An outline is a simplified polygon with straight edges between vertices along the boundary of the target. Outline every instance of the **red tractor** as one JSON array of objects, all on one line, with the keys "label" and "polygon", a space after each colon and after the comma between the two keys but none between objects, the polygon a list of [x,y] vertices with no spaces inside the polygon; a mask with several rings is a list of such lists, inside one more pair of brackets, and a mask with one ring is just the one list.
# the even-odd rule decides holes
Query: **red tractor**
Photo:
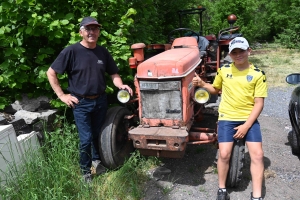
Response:
[{"label": "red tractor", "polygon": [[[183,157],[188,144],[200,145],[210,143],[217,144],[217,128],[198,127],[196,123],[200,121],[206,116],[203,115],[206,105],[217,100],[218,96],[214,96],[204,89],[192,86],[192,80],[196,72],[203,79],[208,82],[213,82],[217,69],[226,62],[226,57],[230,40],[241,35],[232,33],[240,27],[232,27],[237,18],[233,14],[228,17],[230,27],[220,31],[217,37],[213,35],[202,36],[202,14],[205,8],[198,8],[179,11],[180,25],[182,16],[190,14],[199,14],[200,31],[196,32],[190,29],[181,27],[170,32],[167,44],[150,44],[138,43],[131,46],[133,57],[129,59],[129,66],[136,72],[134,81],[135,95],[131,99],[128,92],[123,90],[118,92],[118,99],[124,106],[113,107],[109,109],[99,142],[101,157],[104,165],[109,168],[115,168],[123,164],[125,158],[130,156],[130,153],[136,149],[143,155],[160,157],[179,158]],[[236,186],[240,179],[244,155],[244,142],[237,142],[234,146],[233,154],[227,181],[227,186]],[[174,32],[189,32],[184,36],[174,38]],[[151,57],[146,54],[149,50],[157,54]]]}]

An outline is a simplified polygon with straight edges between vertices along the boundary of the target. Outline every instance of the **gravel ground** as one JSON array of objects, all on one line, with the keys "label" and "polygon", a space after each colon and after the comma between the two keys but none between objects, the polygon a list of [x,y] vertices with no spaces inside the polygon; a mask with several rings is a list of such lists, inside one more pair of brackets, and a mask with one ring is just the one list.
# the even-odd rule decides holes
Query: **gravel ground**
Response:
[{"label": "gravel ground", "polygon": [[[296,200],[300,199],[300,161],[299,157],[292,155],[289,143],[288,136],[291,130],[287,109],[290,97],[293,87],[286,88],[273,88],[269,89],[268,98],[266,98],[264,110],[259,118],[263,135],[263,141],[265,172],[265,177],[263,185],[263,198],[266,200],[283,199],[288,200]],[[184,158],[176,159],[162,158],[163,164],[162,168],[155,169],[149,173],[152,177],[147,183],[143,200],[155,200],[159,199],[166,200],[192,200],[196,199],[205,200],[216,199],[216,193],[218,185],[215,164],[217,149],[212,145],[188,145]],[[243,170],[243,178],[240,184],[237,188],[228,188],[230,194],[231,200],[245,200],[250,199],[250,193],[252,189],[250,170],[249,166],[250,162],[249,154],[246,148],[245,157],[245,164]],[[210,123],[216,120],[216,116],[208,115],[206,123]],[[170,173],[166,172],[171,169]]]}]

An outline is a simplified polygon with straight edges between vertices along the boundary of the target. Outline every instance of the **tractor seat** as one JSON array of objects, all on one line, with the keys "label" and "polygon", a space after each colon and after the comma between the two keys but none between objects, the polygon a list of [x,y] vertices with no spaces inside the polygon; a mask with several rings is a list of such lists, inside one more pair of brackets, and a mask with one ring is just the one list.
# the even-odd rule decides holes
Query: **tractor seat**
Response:
[{"label": "tractor seat", "polygon": [[[207,55],[207,51],[206,51],[209,44],[209,42],[205,37],[201,36],[199,36],[199,41],[197,45],[197,37],[198,36],[191,36],[189,37],[183,37],[175,39],[172,45],[172,48],[197,48],[197,46],[199,50],[199,54],[200,58],[202,58]],[[191,38],[195,38],[196,40],[195,40]]]},{"label": "tractor seat", "polygon": [[220,37],[220,40],[230,40],[235,38],[236,37],[240,37],[243,35],[240,33],[236,33],[232,34],[222,35]]},{"label": "tractor seat", "polygon": [[[209,43],[209,42],[205,37],[201,36],[199,36],[198,49],[199,47],[200,54],[200,58],[202,58],[206,56],[207,54],[207,50]],[[191,36],[194,37],[197,41],[198,37],[196,36]]]},{"label": "tractor seat", "polygon": [[206,56],[207,55],[207,51],[200,51],[200,58],[202,58]]},{"label": "tractor seat", "polygon": [[[206,51],[209,44],[209,42],[205,37],[201,36],[199,36],[199,40],[198,45],[200,51]],[[198,37],[196,36],[191,36],[194,37],[197,41]]]}]

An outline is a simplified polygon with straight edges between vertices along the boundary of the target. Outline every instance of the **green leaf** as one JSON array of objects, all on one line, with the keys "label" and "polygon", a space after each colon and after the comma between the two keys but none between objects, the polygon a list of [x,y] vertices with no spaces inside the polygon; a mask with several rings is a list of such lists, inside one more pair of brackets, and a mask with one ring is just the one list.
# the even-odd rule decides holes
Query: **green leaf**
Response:
[{"label": "green leaf", "polygon": [[53,54],[54,53],[54,49],[52,48],[42,48],[38,51],[41,53],[48,54]]},{"label": "green leaf", "polygon": [[69,13],[64,17],[68,20],[70,20],[74,18],[74,14],[73,13]]},{"label": "green leaf", "polygon": [[15,53],[15,49],[13,48],[8,48],[5,52],[5,57],[8,57]]},{"label": "green leaf", "polygon": [[58,38],[62,38],[64,35],[62,31],[61,30],[57,30],[56,32],[55,30],[55,37]]},{"label": "green leaf", "polygon": [[17,38],[18,47],[19,45],[20,47],[23,43],[22,42],[23,40],[19,38]]},{"label": "green leaf", "polygon": [[51,15],[48,13],[47,13],[43,15],[45,18],[51,18]]},{"label": "green leaf", "polygon": [[0,35],[3,35],[5,31],[5,27],[1,27],[0,30]]},{"label": "green leaf", "polygon": [[130,7],[125,15],[125,17],[130,17],[128,16],[133,15],[137,14],[137,11],[135,9],[131,8]]},{"label": "green leaf", "polygon": [[98,13],[97,12],[93,12],[89,15],[92,17],[97,17],[98,15]]},{"label": "green leaf", "polygon": [[28,66],[26,65],[25,65],[19,65],[20,69],[24,71],[32,69]]},{"label": "green leaf", "polygon": [[11,28],[7,26],[5,26],[5,29],[7,33],[11,32]]},{"label": "green leaf", "polygon": [[0,66],[1,69],[3,70],[8,69],[9,65],[9,64],[8,60],[4,61]]},{"label": "green leaf", "polygon": [[4,9],[9,9],[11,6],[11,4],[7,2],[4,2],[1,4]]},{"label": "green leaf", "polygon": [[25,34],[30,34],[32,32],[32,28],[28,26],[25,31],[27,33]]},{"label": "green leaf", "polygon": [[37,57],[38,60],[43,61],[45,57],[46,59],[47,55],[45,54],[39,54]]},{"label": "green leaf", "polygon": [[50,25],[50,27],[57,26],[59,25],[59,20],[57,20],[53,21]]},{"label": "green leaf", "polygon": [[62,20],[59,22],[63,25],[65,25],[69,23],[69,21],[67,20]]},{"label": "green leaf", "polygon": [[0,76],[0,83],[4,80],[2,76]]}]

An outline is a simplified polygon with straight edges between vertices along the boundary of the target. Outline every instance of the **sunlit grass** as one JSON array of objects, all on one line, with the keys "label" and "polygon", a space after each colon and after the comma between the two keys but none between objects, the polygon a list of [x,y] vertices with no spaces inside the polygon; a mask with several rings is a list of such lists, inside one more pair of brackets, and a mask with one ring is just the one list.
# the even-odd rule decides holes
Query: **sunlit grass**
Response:
[{"label": "sunlit grass", "polygon": [[267,82],[269,87],[288,87],[291,86],[284,81],[287,75],[292,73],[299,72],[300,62],[300,51],[298,50],[285,49],[275,44],[264,44],[261,48],[253,49],[252,54],[249,58],[250,61],[265,72],[267,77]]}]

